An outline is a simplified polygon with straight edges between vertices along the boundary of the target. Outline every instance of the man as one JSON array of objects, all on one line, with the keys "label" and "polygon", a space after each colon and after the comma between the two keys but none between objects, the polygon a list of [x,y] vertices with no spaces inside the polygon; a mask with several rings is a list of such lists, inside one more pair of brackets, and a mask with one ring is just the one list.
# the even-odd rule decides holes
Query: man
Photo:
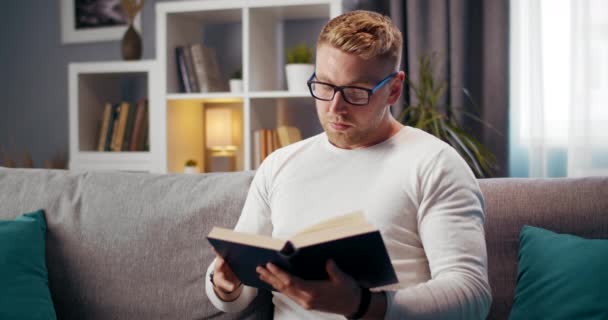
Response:
[{"label": "man", "polygon": [[[491,297],[487,276],[487,262],[483,224],[483,200],[476,179],[462,158],[448,145],[420,130],[403,126],[393,118],[389,109],[398,99],[402,90],[405,73],[399,70],[402,47],[402,34],[387,17],[369,11],[353,11],[332,19],[323,29],[317,41],[316,70],[308,82],[324,133],[288,146],[273,153],[261,165],[253,181],[236,230],[287,238],[306,227],[331,217],[361,209],[368,220],[380,230],[398,278],[399,284],[370,290],[362,288],[348,275],[342,272],[330,259],[326,264],[329,281],[306,281],[289,274],[270,264],[256,268],[260,278],[274,287],[275,319],[391,318],[400,319],[484,319],[489,309]],[[221,257],[217,256],[208,271],[207,294],[216,307],[227,312],[243,310],[257,294],[257,289],[242,285]]]}]

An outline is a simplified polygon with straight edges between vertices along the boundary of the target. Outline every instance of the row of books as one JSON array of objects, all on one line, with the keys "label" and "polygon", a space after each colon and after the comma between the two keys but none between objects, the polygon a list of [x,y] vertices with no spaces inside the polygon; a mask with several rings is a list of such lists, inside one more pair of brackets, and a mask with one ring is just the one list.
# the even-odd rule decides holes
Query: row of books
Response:
[{"label": "row of books", "polygon": [[181,46],[177,46],[175,50],[177,67],[178,79],[180,86],[180,92],[190,93],[205,92],[227,91],[227,86],[222,79],[219,69],[216,50],[213,48],[206,47],[199,43]]},{"label": "row of books", "polygon": [[135,103],[122,102],[113,104],[108,102],[104,105],[101,124],[98,139],[97,151],[146,151],[149,149],[148,144],[148,128],[149,124],[148,117],[148,105],[147,100],[143,99]]},{"label": "row of books", "polygon": [[255,168],[258,168],[261,163],[266,157],[277,149],[301,140],[302,138],[300,130],[296,127],[290,126],[280,126],[275,129],[263,129],[255,130],[253,136],[253,149],[254,155],[253,164]]}]

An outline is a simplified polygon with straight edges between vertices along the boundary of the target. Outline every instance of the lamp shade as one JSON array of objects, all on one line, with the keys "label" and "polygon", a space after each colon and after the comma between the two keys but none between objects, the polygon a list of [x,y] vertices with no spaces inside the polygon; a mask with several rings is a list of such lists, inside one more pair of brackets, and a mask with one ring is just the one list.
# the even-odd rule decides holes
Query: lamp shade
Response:
[{"label": "lamp shade", "polygon": [[232,110],[221,108],[211,108],[206,110],[206,119],[205,123],[206,127],[206,144],[207,148],[224,148],[234,145],[233,139],[232,126],[233,119],[232,118]]}]

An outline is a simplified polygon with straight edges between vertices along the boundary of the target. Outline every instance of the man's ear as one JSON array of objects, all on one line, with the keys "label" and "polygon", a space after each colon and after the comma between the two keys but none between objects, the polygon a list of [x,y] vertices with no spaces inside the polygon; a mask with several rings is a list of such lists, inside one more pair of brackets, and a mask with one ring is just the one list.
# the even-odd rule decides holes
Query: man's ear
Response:
[{"label": "man's ear", "polygon": [[396,103],[400,96],[402,92],[403,88],[403,84],[405,79],[405,75],[404,71],[399,71],[396,76],[392,80],[390,84],[390,91],[389,96],[387,102],[387,104],[392,105]]}]

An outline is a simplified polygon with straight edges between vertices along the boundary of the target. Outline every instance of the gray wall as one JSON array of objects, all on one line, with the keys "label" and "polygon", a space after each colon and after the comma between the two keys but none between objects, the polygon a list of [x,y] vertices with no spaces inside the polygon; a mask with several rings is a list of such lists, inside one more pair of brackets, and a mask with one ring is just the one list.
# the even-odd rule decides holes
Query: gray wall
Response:
[{"label": "gray wall", "polygon": [[[121,60],[120,40],[85,44],[61,44],[61,30],[59,0],[3,0],[0,12],[0,140],[0,146],[20,163],[24,152],[28,150],[32,155],[35,167],[42,167],[43,162],[59,156],[67,157],[69,149],[68,122],[68,81],[67,66],[69,62]],[[143,59],[153,59],[155,55],[155,0],[146,0],[142,13],[143,49]],[[0,165],[2,162],[2,154],[0,154]]]},{"label": "gray wall", "polygon": [[[1,0],[0,21],[0,167],[3,162],[4,150],[21,166],[24,152],[31,153],[35,167],[42,167],[44,161],[62,157],[67,159],[69,150],[68,112],[68,81],[67,66],[69,62],[115,61],[122,59],[120,49],[120,40],[105,42],[61,45],[60,0]],[[158,0],[146,0],[142,13],[143,59],[155,59],[155,5]],[[345,11],[353,9],[370,0],[345,0],[344,5]],[[296,24],[288,32],[298,32],[303,36],[307,34],[307,30],[299,30]],[[225,73],[233,72],[224,70]]]}]

